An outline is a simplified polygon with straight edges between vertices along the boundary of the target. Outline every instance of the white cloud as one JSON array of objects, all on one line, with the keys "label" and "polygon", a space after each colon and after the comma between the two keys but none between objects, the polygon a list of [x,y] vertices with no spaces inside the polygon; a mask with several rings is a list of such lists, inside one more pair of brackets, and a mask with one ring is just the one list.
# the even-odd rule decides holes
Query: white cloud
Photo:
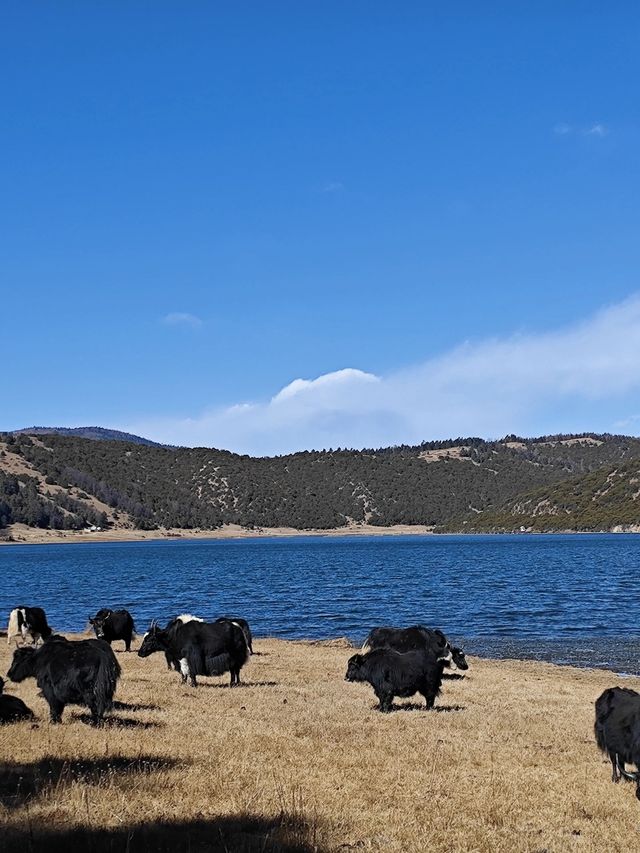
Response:
[{"label": "white cloud", "polygon": [[600,123],[596,123],[584,131],[584,134],[590,136],[603,137],[607,135],[609,131],[607,127]]},{"label": "white cloud", "polygon": [[565,122],[560,122],[554,126],[553,131],[556,135],[563,136],[578,134],[585,136],[590,136],[602,138],[609,134],[609,130],[603,123],[594,123],[587,127],[575,127]]},{"label": "white cloud", "polygon": [[165,315],[162,319],[162,323],[166,325],[177,326],[188,326],[195,328],[202,326],[202,320],[193,314],[181,312],[175,312]]},{"label": "white cloud", "polygon": [[635,411],[640,403],[640,296],[603,310],[584,322],[553,332],[470,342],[411,368],[379,376],[351,367],[309,379],[299,378],[289,383],[268,400],[213,409],[193,418],[127,424],[127,430],[172,444],[214,446],[254,454],[270,454],[322,447],[376,447],[399,443],[416,443],[429,439],[474,435],[494,438],[512,432],[528,435],[564,431],[610,430],[614,425],[612,411]]},{"label": "white cloud", "polygon": [[272,398],[272,404],[289,400],[296,396],[313,394],[315,400],[319,393],[328,392],[333,395],[337,389],[348,390],[355,384],[380,381],[375,375],[354,368],[346,368],[341,370],[322,375],[314,380],[297,379],[288,384]]},{"label": "white cloud", "polygon": [[331,181],[325,184],[324,184],[320,191],[323,193],[336,193],[340,192],[344,190],[344,184],[338,181]]}]

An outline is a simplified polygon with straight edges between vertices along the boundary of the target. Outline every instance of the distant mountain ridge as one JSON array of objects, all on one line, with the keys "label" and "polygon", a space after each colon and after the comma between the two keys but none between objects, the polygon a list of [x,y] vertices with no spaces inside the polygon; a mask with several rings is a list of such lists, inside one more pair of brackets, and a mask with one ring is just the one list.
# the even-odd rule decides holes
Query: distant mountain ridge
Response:
[{"label": "distant mountain ridge", "polygon": [[146,438],[122,431],[94,426],[72,428],[64,427],[31,427],[12,431],[12,434],[43,435],[56,434],[74,436],[94,440],[103,440],[122,441],[149,446],[160,447],[166,446]]},{"label": "distant mountain ridge", "polygon": [[92,438],[40,428],[0,435],[0,527],[20,523],[38,527],[77,528],[86,525],[119,528],[213,529],[229,523],[249,528],[334,529],[366,524],[384,528],[396,525],[423,525],[437,532],[456,531],[476,532],[640,529],[640,438],[591,433],[523,438],[512,434],[497,442],[471,437],[376,449],[307,451],[284,456],[256,458],[211,448],[170,448],[116,431],[88,427]]}]

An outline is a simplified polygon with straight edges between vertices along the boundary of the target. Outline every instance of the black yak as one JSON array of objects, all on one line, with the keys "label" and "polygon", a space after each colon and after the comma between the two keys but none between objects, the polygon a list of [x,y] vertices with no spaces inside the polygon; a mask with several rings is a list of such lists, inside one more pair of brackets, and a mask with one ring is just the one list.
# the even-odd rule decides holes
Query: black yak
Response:
[{"label": "black yak", "polygon": [[134,621],[131,615],[126,609],[114,610],[107,608],[101,608],[89,621],[94,629],[97,638],[106,641],[109,645],[116,640],[123,640],[125,644],[125,651],[130,651],[132,637],[135,630]]},{"label": "black yak", "polygon": [[402,653],[391,649],[375,649],[365,654],[356,654],[349,659],[345,681],[366,682],[372,686],[379,702],[379,711],[390,712],[394,696],[409,697],[418,692],[424,696],[427,709],[431,709],[440,690],[444,668],[447,663],[447,659],[422,650],[414,650]]},{"label": "black yak", "polygon": [[112,701],[121,669],[110,646],[102,640],[90,640],[70,641],[56,635],[47,640],[40,648],[23,648],[15,650],[8,676],[12,681],[20,682],[29,677],[35,678],[40,689],[49,706],[52,723],[60,723],[65,704],[81,704],[90,708],[93,724],[99,724],[112,705]]},{"label": "black yak", "polygon": [[0,724],[28,719],[33,721],[34,717],[33,713],[22,700],[17,697],[7,695],[3,693],[4,687],[4,681],[0,676]]},{"label": "black yak", "polygon": [[194,620],[183,624],[170,623],[169,630],[159,628],[154,621],[145,636],[138,652],[138,656],[145,657],[157,651],[162,651],[179,663],[183,683],[189,678],[191,686],[197,687],[196,676],[217,676],[229,671],[231,676],[230,686],[240,685],[240,670],[248,659],[248,648],[244,632],[236,623],[225,620],[212,624]]},{"label": "black yak", "polygon": [[[604,691],[596,701],[594,731],[597,745],[610,759],[612,766],[612,781],[617,783],[621,776],[627,780],[636,782],[636,797],[640,798],[640,694],[629,688],[612,687]],[[637,771],[631,772],[626,770],[625,764],[636,764]]]},{"label": "black yak", "polygon": [[362,647],[362,653],[380,648],[389,648],[401,652],[405,652],[422,649],[430,651],[438,657],[448,657],[449,664],[453,663],[458,669],[467,670],[468,666],[464,652],[462,648],[451,645],[444,633],[438,629],[429,629],[419,624],[408,628],[378,627],[371,630]]}]

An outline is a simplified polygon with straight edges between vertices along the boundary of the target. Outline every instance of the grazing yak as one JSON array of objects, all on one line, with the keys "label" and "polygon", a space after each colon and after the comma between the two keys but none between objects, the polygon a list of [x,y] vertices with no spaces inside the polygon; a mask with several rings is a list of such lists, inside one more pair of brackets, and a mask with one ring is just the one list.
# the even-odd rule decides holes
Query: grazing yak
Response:
[{"label": "grazing yak", "polygon": [[[596,701],[594,731],[597,744],[601,751],[607,755],[612,765],[612,781],[618,783],[621,776],[625,779],[636,783],[636,797],[640,800],[640,694],[629,688],[614,687],[605,690]],[[625,764],[636,764],[637,771],[631,772],[626,770]]]},{"label": "grazing yak", "polygon": [[20,648],[15,651],[8,676],[12,681],[20,682],[29,677],[35,678],[40,689],[49,706],[52,723],[59,723],[66,704],[80,704],[90,708],[93,724],[100,724],[106,711],[110,709],[121,669],[110,646],[102,640],[92,640],[69,641],[55,634],[39,648]]},{"label": "grazing yak", "polygon": [[130,613],[126,609],[114,610],[107,608],[101,608],[93,618],[89,617],[89,622],[92,626],[95,632],[97,638],[106,641],[109,645],[116,640],[123,640],[125,644],[125,650],[129,653],[133,634],[135,630],[134,621]]},{"label": "grazing yak", "polygon": [[[170,641],[169,646],[165,653],[168,668],[180,671],[180,659],[174,656],[171,650],[173,640],[177,631],[181,626],[190,622],[197,622],[204,623],[205,620],[191,614],[185,613],[176,617],[167,624],[164,630],[168,633]],[[217,624],[227,622],[231,622],[240,627],[244,634],[249,654],[253,654],[252,645],[252,634],[248,622],[242,618],[220,617],[212,624]]]},{"label": "grazing yak", "polygon": [[226,621],[215,623],[205,623],[194,620],[183,624],[172,624],[169,630],[160,628],[153,621],[138,652],[138,656],[145,657],[157,651],[163,651],[179,664],[183,684],[188,678],[192,687],[197,687],[196,676],[217,676],[229,671],[231,676],[231,687],[240,684],[240,670],[248,659],[248,648],[244,633],[237,623]]},{"label": "grazing yak", "polygon": [[438,629],[430,629],[420,625],[416,625],[403,629],[388,627],[378,627],[371,630],[364,643],[361,652],[365,653],[374,649],[383,648],[393,649],[400,652],[406,652],[419,649],[430,650],[439,657],[448,657],[449,665],[453,663],[459,670],[468,670],[468,664],[462,648],[451,645],[444,633]]},{"label": "grazing yak", "polygon": [[[189,622],[197,622],[204,623],[204,619],[187,613],[184,613],[169,621],[164,630],[167,633],[168,639],[167,647],[164,652],[168,670],[174,669],[180,672],[180,659],[174,655],[172,650],[176,632],[183,625]],[[148,635],[148,631],[143,637],[143,645]]]},{"label": "grazing yak", "polygon": [[7,636],[9,646],[13,637],[18,646],[17,637],[21,636],[24,643],[28,637],[32,638],[30,643],[35,644],[40,640],[44,641],[52,634],[52,630],[48,624],[45,612],[41,607],[28,607],[21,605],[12,610],[9,617]]},{"label": "grazing yak", "polygon": [[33,720],[35,716],[22,700],[17,697],[5,695],[3,692],[4,688],[4,681],[0,676],[0,724],[25,720]]},{"label": "grazing yak", "polygon": [[394,696],[409,697],[418,692],[424,696],[427,709],[431,709],[440,690],[444,668],[448,659],[422,649],[400,652],[393,649],[373,649],[365,654],[356,654],[349,659],[345,680],[355,682],[367,682],[372,686],[379,702],[379,710],[383,712],[391,711]]}]

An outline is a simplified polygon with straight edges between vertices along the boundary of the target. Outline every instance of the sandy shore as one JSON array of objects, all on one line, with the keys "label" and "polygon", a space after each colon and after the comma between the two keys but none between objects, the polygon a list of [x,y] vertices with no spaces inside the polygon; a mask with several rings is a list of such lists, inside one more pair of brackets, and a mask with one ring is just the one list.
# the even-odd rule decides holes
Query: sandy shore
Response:
[{"label": "sandy shore", "polygon": [[[369,686],[344,682],[346,663],[353,651],[346,642],[310,643],[255,639],[256,654],[242,671],[244,686],[230,691],[227,677],[203,678],[197,690],[182,686],[176,673],[167,671],[162,654],[143,659],[116,649],[123,673],[108,724],[101,730],[87,725],[84,708],[67,707],[60,727],[48,723],[47,707],[33,680],[7,685],[8,693],[22,698],[36,712],[37,722],[0,726],[0,846],[5,853],[52,853],[91,849],[92,853],[181,851],[336,853],[347,851],[516,853],[625,851],[637,848],[640,809],[632,784],[611,784],[609,764],[596,749],[593,734],[593,702],[604,688],[620,683],[638,690],[640,679],[622,679],[610,672],[581,670],[533,662],[472,660],[466,677],[445,681],[434,711],[427,712],[417,698],[396,701],[398,710],[386,716],[378,712]],[[5,642],[0,643],[0,671],[7,671],[11,654]]]},{"label": "sandy shore", "polygon": [[163,528],[150,531],[120,528],[100,531],[62,531],[33,528],[20,524],[15,524],[8,529],[7,534],[13,540],[0,540],[1,545],[94,542],[112,542],[143,541],[169,539],[224,539],[311,536],[337,537],[359,535],[377,536],[384,535],[424,535],[433,533],[433,527],[418,525],[399,525],[388,527],[383,527],[368,525],[351,525],[340,528],[328,530],[315,529],[305,530],[284,527],[247,529],[237,525],[227,525],[213,530],[199,529],[192,530]]}]

